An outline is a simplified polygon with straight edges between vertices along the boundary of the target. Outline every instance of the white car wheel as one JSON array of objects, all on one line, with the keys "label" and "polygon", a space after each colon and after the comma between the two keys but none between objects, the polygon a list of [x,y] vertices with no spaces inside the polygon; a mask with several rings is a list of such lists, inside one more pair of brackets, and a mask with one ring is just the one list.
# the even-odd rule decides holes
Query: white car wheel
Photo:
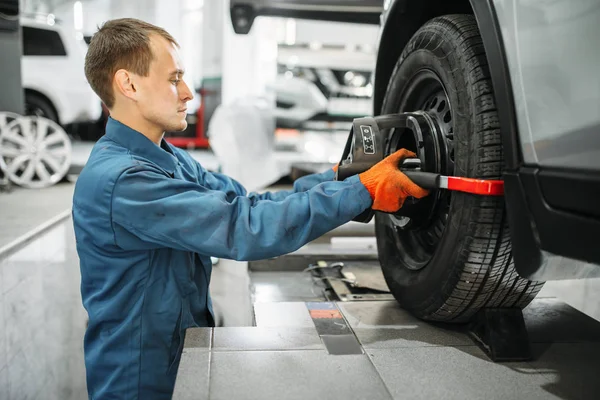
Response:
[{"label": "white car wheel", "polygon": [[42,117],[28,116],[30,117],[18,117],[4,126],[0,132],[0,166],[10,181],[20,186],[28,188],[42,188],[50,186],[60,181],[67,173],[71,164],[72,151],[70,138],[61,126],[50,120]]},{"label": "white car wheel", "polygon": [[0,134],[4,128],[11,122],[16,119],[22,117],[18,114],[10,112],[0,112]]}]

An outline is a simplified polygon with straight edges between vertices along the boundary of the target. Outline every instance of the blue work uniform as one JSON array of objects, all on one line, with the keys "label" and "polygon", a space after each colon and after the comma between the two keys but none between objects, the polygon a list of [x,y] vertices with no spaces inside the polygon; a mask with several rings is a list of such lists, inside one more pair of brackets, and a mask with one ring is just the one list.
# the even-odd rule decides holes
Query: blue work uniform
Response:
[{"label": "blue work uniform", "polygon": [[162,139],[160,147],[138,132],[111,118],[107,123],[105,135],[96,143],[75,187],[72,213],[81,270],[81,294],[89,319],[84,344],[89,399],[169,399],[172,395],[186,328],[214,326],[209,288],[212,267],[210,256],[238,260],[264,259],[289,253],[350,220],[372,205],[372,199],[356,175],[341,182],[333,181],[334,171],[307,176],[296,181],[293,190],[251,195],[236,181],[221,174],[208,172],[185,151],[175,148]]}]

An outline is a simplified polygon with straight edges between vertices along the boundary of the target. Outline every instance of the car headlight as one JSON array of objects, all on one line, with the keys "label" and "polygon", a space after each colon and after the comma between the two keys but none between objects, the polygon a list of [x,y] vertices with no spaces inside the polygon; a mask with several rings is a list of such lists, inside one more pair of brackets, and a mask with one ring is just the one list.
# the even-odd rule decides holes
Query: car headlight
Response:
[{"label": "car headlight", "polygon": [[354,72],[355,71],[346,71],[343,77],[345,86],[358,87],[362,87],[366,85],[367,81],[367,77],[363,74]]},{"label": "car headlight", "polygon": [[288,78],[292,78],[293,77],[305,79],[316,82],[317,78],[314,72],[309,68],[293,66],[283,65],[285,64],[278,64],[278,73]]}]

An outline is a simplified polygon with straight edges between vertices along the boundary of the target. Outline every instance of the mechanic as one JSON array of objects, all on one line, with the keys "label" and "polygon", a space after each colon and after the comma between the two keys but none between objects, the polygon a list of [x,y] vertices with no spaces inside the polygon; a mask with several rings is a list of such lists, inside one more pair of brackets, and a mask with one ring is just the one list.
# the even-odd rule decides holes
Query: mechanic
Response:
[{"label": "mechanic", "polygon": [[186,328],[214,326],[209,286],[212,265],[209,256],[239,260],[265,259],[289,253],[355,217],[368,208],[389,212],[398,211],[407,196],[422,198],[427,192],[410,181],[396,166],[401,160],[415,155],[405,150],[395,153],[365,172],[342,181],[334,181],[334,170],[308,176],[296,181],[292,190],[264,194],[248,193],[239,183],[221,174],[208,172],[186,152],[169,145],[163,138],[164,131],[180,131],[186,128],[186,103],[194,97],[182,77],[184,73],[174,38],[163,29],[135,19],[119,19],[106,22],[91,39],[85,62],[85,72],[90,85],[110,111],[105,134],[96,144],[76,184],[73,201],[73,220],[80,263],[82,300],[90,318],[84,343],[88,393],[91,399],[167,399],[171,397],[182,350]]}]

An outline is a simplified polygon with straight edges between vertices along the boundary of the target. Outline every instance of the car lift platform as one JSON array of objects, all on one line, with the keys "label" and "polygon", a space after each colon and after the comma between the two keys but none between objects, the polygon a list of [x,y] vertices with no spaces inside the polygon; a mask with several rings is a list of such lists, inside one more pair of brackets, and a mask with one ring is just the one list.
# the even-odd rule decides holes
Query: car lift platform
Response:
[{"label": "car lift platform", "polygon": [[254,327],[191,328],[187,331],[173,399],[284,399],[527,399],[600,399],[600,323],[556,298],[536,298],[522,313],[522,326],[515,332],[504,332],[508,336],[526,333],[528,357],[519,361],[495,361],[473,331],[494,323],[500,331],[505,328],[502,321],[512,316],[480,315],[477,324],[468,327],[424,322],[401,308],[388,291],[379,267],[372,237],[365,236],[361,239],[350,238],[344,243],[313,243],[287,256],[247,264],[254,290]]}]

